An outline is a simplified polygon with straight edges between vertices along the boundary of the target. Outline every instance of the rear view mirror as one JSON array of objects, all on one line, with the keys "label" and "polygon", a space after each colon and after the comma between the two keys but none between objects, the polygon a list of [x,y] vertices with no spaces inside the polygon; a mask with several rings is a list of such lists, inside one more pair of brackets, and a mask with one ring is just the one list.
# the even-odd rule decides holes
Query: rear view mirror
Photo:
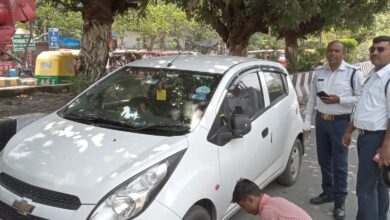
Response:
[{"label": "rear view mirror", "polygon": [[247,115],[241,114],[233,114],[231,118],[231,122],[232,132],[234,138],[242,137],[248,133],[251,129],[251,123],[250,119]]}]

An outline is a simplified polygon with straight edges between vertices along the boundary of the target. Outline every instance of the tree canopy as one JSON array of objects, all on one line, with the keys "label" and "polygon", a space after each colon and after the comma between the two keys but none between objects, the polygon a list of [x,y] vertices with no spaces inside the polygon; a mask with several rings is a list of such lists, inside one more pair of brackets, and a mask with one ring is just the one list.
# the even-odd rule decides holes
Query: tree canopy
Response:
[{"label": "tree canopy", "polygon": [[223,0],[196,1],[192,0],[169,0],[179,4],[182,8],[186,9],[188,14],[199,20],[207,22],[215,29],[226,44],[230,53],[234,55],[245,55],[249,39],[252,34],[256,32],[268,33],[269,28],[278,36],[285,39],[287,48],[287,55],[295,56],[297,51],[297,39],[304,38],[309,34],[314,33],[332,25],[342,25],[346,27],[351,28],[369,24],[373,21],[373,14],[385,9],[388,4],[388,0],[370,0],[348,1],[318,0],[309,1],[303,0],[293,0],[289,1],[283,0],[231,0],[227,1]]},{"label": "tree canopy", "polygon": [[[291,1],[294,2],[299,2],[301,7],[289,7],[288,4],[279,4],[283,7],[277,9],[279,12],[278,20],[271,21],[271,28],[279,37],[285,39],[287,57],[292,63],[297,58],[298,44],[297,40],[306,38],[310,34],[317,33],[323,30],[328,30],[333,27],[340,29],[350,30],[355,31],[362,27],[367,27],[372,24],[376,13],[386,10],[389,2],[388,0],[371,0],[349,1],[337,1],[323,0],[311,1],[311,5],[306,2],[308,1],[300,0],[302,1]],[[286,20],[295,18],[294,14],[298,14],[305,13],[311,16],[309,16],[301,20],[298,19],[290,23]],[[288,11],[289,8],[290,10],[287,15],[283,14],[282,11]]]},{"label": "tree canopy", "polygon": [[[57,27],[61,29],[61,33],[74,37],[81,35],[81,50],[77,69],[80,77],[90,82],[94,82],[105,74],[105,66],[107,62],[112,25],[115,19],[114,28],[122,37],[127,30],[135,30],[139,32],[143,41],[150,48],[159,43],[161,49],[169,41],[180,49],[184,45],[188,48],[203,40],[215,38],[213,28],[225,43],[231,55],[245,56],[249,41],[252,35],[257,32],[267,34],[251,42],[259,42],[261,46],[267,43],[266,37],[270,43],[276,44],[276,40],[271,35],[285,40],[287,57],[293,62],[297,54],[298,39],[304,39],[308,36],[314,36],[323,30],[331,31],[335,29],[349,30],[352,36],[360,43],[373,33],[385,33],[389,20],[387,15],[378,16],[374,19],[375,14],[387,9],[389,5],[389,0],[355,0],[349,1],[315,0],[310,1],[302,0],[189,0],[165,0],[165,2],[177,3],[180,7],[186,10],[189,20],[185,19],[184,13],[172,4],[163,4],[159,0],[157,5],[150,5],[148,0],[37,0],[38,18],[36,22],[40,30],[50,27]],[[145,17],[139,17],[140,13],[127,9],[136,9],[149,15]],[[376,21],[384,26],[371,26]]]},{"label": "tree canopy", "polygon": [[47,32],[47,28],[57,28],[61,31],[60,34],[66,36],[73,38],[80,38],[82,30],[82,18],[80,12],[74,12],[70,11],[63,7],[59,7],[55,8],[53,3],[50,1],[40,0],[36,0],[36,11],[37,17],[34,21],[35,28],[34,30],[36,35],[39,36]]},{"label": "tree canopy", "polygon": [[213,39],[218,39],[217,34],[209,25],[197,22],[193,19],[188,19],[184,11],[180,9],[174,4],[165,4],[159,3],[155,5],[153,4],[148,5],[145,11],[145,16],[139,17],[136,11],[130,11],[125,14],[116,17],[113,26],[114,30],[117,31],[120,37],[124,37],[126,31],[134,31],[140,33],[140,41],[142,41],[142,47],[151,50],[158,45],[159,50],[164,50],[168,48],[172,49],[183,50],[193,49],[196,43],[202,41]]}]

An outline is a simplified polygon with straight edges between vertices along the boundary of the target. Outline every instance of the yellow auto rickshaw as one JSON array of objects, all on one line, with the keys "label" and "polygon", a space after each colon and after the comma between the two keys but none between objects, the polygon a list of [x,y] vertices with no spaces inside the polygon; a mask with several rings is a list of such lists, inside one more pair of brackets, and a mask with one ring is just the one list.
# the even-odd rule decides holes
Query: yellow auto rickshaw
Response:
[{"label": "yellow auto rickshaw", "polygon": [[72,79],[76,76],[75,71],[75,65],[77,54],[70,51],[44,51],[38,55],[36,60],[35,71],[35,77],[37,80],[38,85],[52,85],[57,84],[70,83]]}]

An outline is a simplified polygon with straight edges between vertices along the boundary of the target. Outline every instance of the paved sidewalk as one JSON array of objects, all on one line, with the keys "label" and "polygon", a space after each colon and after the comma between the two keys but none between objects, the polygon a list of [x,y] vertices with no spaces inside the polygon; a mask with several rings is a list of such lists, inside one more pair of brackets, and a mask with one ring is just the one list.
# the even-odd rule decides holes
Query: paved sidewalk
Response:
[{"label": "paved sidewalk", "polygon": [[[7,87],[2,87],[0,86],[0,98],[14,97],[19,95],[22,94],[29,94],[34,92],[37,91],[45,92],[58,93],[64,90],[69,90],[69,88],[70,84],[44,85],[46,86],[27,85],[32,83],[32,79],[28,79],[26,80],[22,80],[20,81],[20,85],[11,86]],[[8,78],[10,77],[0,77],[0,84],[2,83],[1,82],[2,78]],[[4,79],[3,83],[8,82],[6,83],[11,83],[5,80]],[[16,82],[12,81],[10,82],[14,83]],[[16,83],[18,83],[17,80]]]}]

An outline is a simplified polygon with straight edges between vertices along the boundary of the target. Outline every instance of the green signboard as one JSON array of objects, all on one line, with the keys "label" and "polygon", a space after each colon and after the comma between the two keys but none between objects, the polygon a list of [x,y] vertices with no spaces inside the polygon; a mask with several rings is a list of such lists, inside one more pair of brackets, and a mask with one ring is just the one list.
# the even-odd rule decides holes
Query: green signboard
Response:
[{"label": "green signboard", "polygon": [[[29,34],[15,34],[12,40],[13,42],[14,52],[18,52],[23,51],[23,50],[25,46],[28,41],[29,37]],[[29,50],[35,50],[35,40],[32,38],[29,44]]]}]

